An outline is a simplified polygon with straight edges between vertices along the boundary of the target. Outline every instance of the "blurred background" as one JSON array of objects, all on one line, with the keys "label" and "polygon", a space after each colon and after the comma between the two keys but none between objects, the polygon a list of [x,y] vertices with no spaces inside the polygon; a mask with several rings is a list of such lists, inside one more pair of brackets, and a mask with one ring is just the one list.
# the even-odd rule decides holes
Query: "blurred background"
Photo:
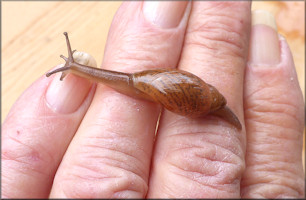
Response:
[{"label": "blurred background", "polygon": [[[104,48],[108,31],[113,17],[121,2],[119,1],[92,1],[88,2],[80,1],[75,2],[53,1],[44,1],[40,2],[34,1],[25,2],[21,1],[4,1],[2,4],[2,47],[2,91],[1,120],[3,122],[9,110],[13,104],[26,88],[30,86],[34,81],[44,75],[49,69],[64,61],[58,56],[61,54],[67,55],[65,41],[62,33],[65,31],[69,32],[70,41],[73,41],[73,48],[90,53],[96,58],[98,64],[102,63]],[[274,14],[278,26],[279,32],[286,37],[292,51],[300,85],[305,96],[305,1],[254,1],[252,5],[252,10],[257,9],[264,9],[269,11]],[[304,143],[303,160],[305,156],[305,138]]]}]

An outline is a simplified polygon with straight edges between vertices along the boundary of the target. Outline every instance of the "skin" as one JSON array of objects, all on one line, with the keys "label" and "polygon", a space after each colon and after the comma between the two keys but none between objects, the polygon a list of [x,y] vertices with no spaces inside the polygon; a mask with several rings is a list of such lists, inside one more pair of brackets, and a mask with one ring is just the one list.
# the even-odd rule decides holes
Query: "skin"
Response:
[{"label": "skin", "polygon": [[[301,159],[304,104],[296,76],[289,48],[285,40],[280,40],[281,60],[278,64],[265,64],[265,68],[248,62],[249,40],[251,30],[250,21],[250,2],[205,2],[197,1],[192,3],[192,9],[187,7],[181,22],[173,27],[169,28],[175,21],[173,15],[167,22],[157,25],[148,21],[150,17],[144,18],[142,10],[143,2],[126,2],[122,4],[113,21],[107,43],[102,68],[130,73],[150,69],[171,67],[190,72],[213,85],[226,97],[229,106],[241,121],[242,127],[241,132],[218,117],[208,116],[203,119],[193,119],[175,114],[166,110],[162,112],[157,133],[155,133],[160,107],[154,103],[129,97],[101,84],[96,86],[86,80],[69,74],[61,83],[58,76],[47,78],[43,76],[32,85],[19,99],[11,110],[2,127],[2,197],[54,198],[59,197],[82,198],[154,198],[158,197],[197,198],[259,198],[304,197],[304,176]],[[69,98],[73,92],[73,98],[61,107],[52,101],[55,94],[49,92],[54,86],[61,89],[55,100],[61,99],[67,89]],[[74,107],[79,98],[81,103]]]}]

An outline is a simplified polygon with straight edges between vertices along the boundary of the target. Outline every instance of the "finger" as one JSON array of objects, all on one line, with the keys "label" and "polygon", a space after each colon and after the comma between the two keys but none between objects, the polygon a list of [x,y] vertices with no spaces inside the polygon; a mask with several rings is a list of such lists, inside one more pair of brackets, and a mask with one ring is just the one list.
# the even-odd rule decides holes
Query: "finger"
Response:
[{"label": "finger", "polygon": [[[240,198],[240,178],[244,168],[245,135],[243,131],[239,131],[231,125],[219,118],[210,116],[204,118],[194,119],[179,116],[166,111],[161,119],[154,155],[152,175],[150,181],[149,197],[218,198]],[[229,106],[242,122],[243,116],[242,88],[244,69],[247,53],[250,23],[250,2],[200,2],[193,3],[180,62],[179,68],[196,74],[206,82],[216,87],[226,98]]]},{"label": "finger", "polygon": [[[159,112],[159,107],[152,103],[131,98],[99,84],[93,102],[67,152],[56,175],[50,197],[123,198],[137,198],[144,197],[147,191],[153,140]],[[113,21],[109,34],[103,64],[103,68],[126,72],[139,71],[144,69],[176,67],[179,57],[188,17],[188,13],[190,9],[186,8],[188,2],[145,2],[124,2],[118,11]]]},{"label": "finger", "polygon": [[68,145],[85,113],[92,99],[95,88],[87,81],[74,76],[69,76],[61,83],[58,76],[52,79],[44,76],[38,80],[22,94],[11,109],[2,127],[2,168],[1,185],[2,197],[11,198],[46,198],[48,197],[56,170]]},{"label": "finger", "polygon": [[245,114],[247,137],[246,169],[241,186],[243,198],[304,198],[305,183],[302,162],[302,136],[304,125],[304,115],[303,110],[304,106],[302,94],[298,81],[289,47],[284,38],[278,36],[274,17],[266,11],[260,11],[253,12],[253,22],[251,38],[249,64],[246,72],[244,100],[245,98]]}]

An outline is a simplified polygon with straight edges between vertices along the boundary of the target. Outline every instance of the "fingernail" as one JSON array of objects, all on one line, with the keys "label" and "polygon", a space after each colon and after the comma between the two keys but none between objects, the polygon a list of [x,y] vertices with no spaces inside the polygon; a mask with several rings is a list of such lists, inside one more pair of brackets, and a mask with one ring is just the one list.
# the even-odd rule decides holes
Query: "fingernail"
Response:
[{"label": "fingernail", "polygon": [[173,28],[178,26],[181,20],[184,15],[188,2],[189,1],[145,1],[143,5],[143,12],[146,18],[154,24],[162,28]]},{"label": "fingernail", "polygon": [[71,113],[75,111],[80,107],[90,90],[92,83],[85,79],[75,76],[68,74],[63,81],[59,81],[61,74],[57,73],[48,88],[46,95],[46,99],[48,104],[51,109],[58,113],[66,114]]},{"label": "fingernail", "polygon": [[254,64],[278,64],[280,61],[280,54],[279,37],[277,32],[277,28],[274,16],[270,12],[263,10],[253,10],[252,13],[252,28],[251,33],[250,44],[249,61]]}]

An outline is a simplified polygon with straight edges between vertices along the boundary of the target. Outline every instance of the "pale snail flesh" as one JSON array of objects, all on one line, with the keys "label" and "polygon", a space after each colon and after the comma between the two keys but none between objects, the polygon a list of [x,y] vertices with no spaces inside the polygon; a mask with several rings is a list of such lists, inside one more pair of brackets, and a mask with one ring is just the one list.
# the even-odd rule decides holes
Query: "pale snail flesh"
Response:
[{"label": "pale snail flesh", "polygon": [[239,120],[226,104],[226,100],[220,92],[214,87],[206,83],[201,79],[193,74],[185,71],[174,69],[160,69],[146,70],[134,73],[126,73],[96,68],[96,62],[94,58],[87,53],[72,51],[67,33],[65,32],[66,41],[68,50],[68,58],[61,56],[66,62],[64,66],[47,73],[46,77],[58,72],[62,72],[61,81],[69,72],[85,78],[99,82],[111,87],[121,93],[134,97],[148,100],[159,103],[168,110],[177,114],[190,117],[201,117],[210,114],[218,116],[224,119],[239,129],[243,128]]}]

